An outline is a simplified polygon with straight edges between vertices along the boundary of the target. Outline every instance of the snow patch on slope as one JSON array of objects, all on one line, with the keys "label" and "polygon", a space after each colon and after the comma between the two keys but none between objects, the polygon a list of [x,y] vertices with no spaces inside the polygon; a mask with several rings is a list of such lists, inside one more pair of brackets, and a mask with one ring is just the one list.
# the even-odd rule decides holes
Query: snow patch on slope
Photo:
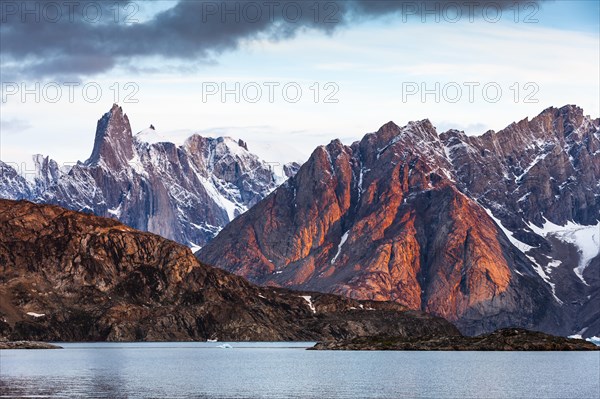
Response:
[{"label": "snow patch on slope", "polygon": [[188,246],[191,250],[193,254],[194,253],[200,250],[202,247],[190,241],[188,244]]},{"label": "snow patch on slope", "polygon": [[306,301],[309,307],[313,313],[314,314],[316,314],[316,309],[312,301],[312,296],[299,296],[302,298]]},{"label": "snow patch on slope", "polygon": [[586,226],[577,224],[570,220],[565,226],[560,226],[546,220],[541,228],[532,224],[528,226],[535,233],[543,237],[547,237],[551,236],[555,237],[561,241],[574,245],[580,254],[578,267],[574,269],[575,274],[579,277],[582,282],[587,283],[583,277],[583,272],[590,263],[592,259],[600,254],[600,222],[595,225]]},{"label": "snow patch on slope", "polygon": [[483,208],[502,230],[512,244],[528,258],[532,263],[535,271],[542,279],[545,282],[550,286],[553,296],[559,304],[563,304],[563,301],[558,298],[556,294],[556,286],[551,280],[549,275],[551,267],[555,267],[561,264],[554,261],[550,262],[547,266],[545,271],[533,256],[527,254],[527,252],[535,248],[520,241],[514,237],[513,232],[505,228],[500,220],[494,217],[490,210],[482,206]]},{"label": "snow patch on slope", "polygon": [[349,235],[349,231],[346,231],[343,235],[337,249],[337,253],[335,255],[332,259],[330,263],[333,264],[334,264],[341,252],[341,250],[343,246],[347,240]]},{"label": "snow patch on slope", "polygon": [[118,218],[121,216],[122,210],[122,203],[120,203],[118,207],[109,209],[107,210],[108,214],[116,218]]},{"label": "snow patch on slope", "polygon": [[204,177],[199,175],[199,178],[207,194],[219,207],[225,211],[230,222],[235,218],[237,210],[241,214],[246,210],[233,202],[221,194],[215,186],[212,181]]},{"label": "snow patch on slope", "polygon": [[494,221],[501,229],[505,234],[511,243],[521,251],[525,254],[528,251],[535,248],[531,246],[520,241],[514,237],[514,233],[509,230],[503,226],[502,222],[494,216],[492,212],[488,209],[482,206],[483,208]]}]

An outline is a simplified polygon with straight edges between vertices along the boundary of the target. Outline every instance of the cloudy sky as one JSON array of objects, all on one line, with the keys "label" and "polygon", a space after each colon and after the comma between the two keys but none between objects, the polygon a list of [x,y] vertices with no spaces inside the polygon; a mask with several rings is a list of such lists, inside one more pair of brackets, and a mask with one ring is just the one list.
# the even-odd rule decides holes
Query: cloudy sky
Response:
[{"label": "cloudy sky", "polygon": [[2,95],[0,118],[0,159],[6,162],[24,162],[34,153],[46,154],[64,163],[87,159],[91,151],[97,119],[116,102],[123,106],[136,132],[153,124],[164,137],[179,140],[193,131],[208,135],[227,135],[245,140],[269,161],[302,160],[318,145],[339,137],[348,144],[390,120],[402,125],[409,121],[429,118],[440,131],[455,127],[473,135],[503,128],[514,120],[535,116],[547,107],[577,104],[595,118],[600,114],[600,30],[598,1],[476,1],[324,1],[148,1],[116,2],[78,1],[69,2],[4,1],[0,3],[0,76]]}]

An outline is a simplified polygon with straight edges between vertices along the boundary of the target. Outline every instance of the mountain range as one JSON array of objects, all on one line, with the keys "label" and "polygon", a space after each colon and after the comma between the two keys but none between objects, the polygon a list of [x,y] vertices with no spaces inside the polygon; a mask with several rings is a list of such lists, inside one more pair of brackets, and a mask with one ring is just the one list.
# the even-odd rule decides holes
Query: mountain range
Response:
[{"label": "mountain range", "polygon": [[245,142],[227,137],[213,138],[192,135],[181,145],[159,140],[161,136],[151,127],[133,136],[128,117],[116,103],[98,122],[91,157],[69,168],[63,168],[50,158],[39,155],[34,156],[36,176],[26,179],[8,164],[0,162],[0,197],[8,199],[24,199],[36,202],[60,205],[66,208],[106,217],[113,217],[134,228],[155,233],[197,249],[211,239],[222,227],[267,195],[299,167],[296,163],[287,164],[278,170],[249,151]]},{"label": "mountain range", "polygon": [[0,197],[60,205],[66,208],[116,219],[133,228],[151,232],[192,247],[201,263],[217,266],[259,285],[337,294],[360,300],[387,301],[448,319],[464,333],[472,335],[516,325],[561,335],[600,336],[600,256],[600,120],[584,115],[583,110],[573,105],[546,109],[536,117],[515,123],[500,131],[472,137],[456,130],[439,133],[428,119],[401,126],[391,122],[349,146],[337,140],[317,148],[303,165],[287,164],[281,174],[251,152],[245,142],[228,138],[207,138],[195,134],[180,145],[151,138],[157,135],[152,127],[133,136],[127,115],[116,105],[98,121],[93,151],[89,159],[65,170],[48,157],[36,156],[37,176],[26,180],[14,168],[0,162]]},{"label": "mountain range", "polygon": [[453,130],[439,134],[429,120],[414,122],[402,127],[390,122],[349,146],[337,140],[317,148],[295,176],[230,224],[197,253],[200,260],[245,277],[258,284],[330,292],[361,299],[390,300],[446,318],[470,335],[508,326],[520,326],[563,335],[578,334],[589,336],[600,334],[600,256],[600,120],[587,117],[577,106],[547,109],[531,120],[525,119],[502,130],[475,137]]}]

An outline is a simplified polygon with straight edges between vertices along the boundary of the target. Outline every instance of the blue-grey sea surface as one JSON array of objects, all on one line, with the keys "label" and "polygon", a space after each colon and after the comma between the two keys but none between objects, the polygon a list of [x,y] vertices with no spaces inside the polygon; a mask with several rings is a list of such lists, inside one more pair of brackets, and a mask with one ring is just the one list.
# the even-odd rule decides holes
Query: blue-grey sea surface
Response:
[{"label": "blue-grey sea surface", "polygon": [[498,398],[591,399],[600,398],[600,352],[430,352],[406,351],[306,351],[314,343],[228,343],[232,348],[221,348],[223,343],[197,343],[65,343],[62,350],[0,350],[0,397],[14,397],[173,398],[436,398]]}]

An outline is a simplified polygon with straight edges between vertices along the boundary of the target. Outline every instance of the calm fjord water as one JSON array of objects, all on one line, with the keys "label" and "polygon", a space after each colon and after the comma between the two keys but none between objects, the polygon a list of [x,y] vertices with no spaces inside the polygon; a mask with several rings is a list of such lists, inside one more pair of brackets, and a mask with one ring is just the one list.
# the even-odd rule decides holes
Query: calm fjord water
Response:
[{"label": "calm fjord water", "polygon": [[460,398],[582,398],[600,398],[600,352],[385,352],[305,351],[312,343],[231,343],[232,349],[217,348],[220,343],[66,343],[63,350],[0,350],[0,397],[80,397],[125,398],[167,397],[174,398]]}]

